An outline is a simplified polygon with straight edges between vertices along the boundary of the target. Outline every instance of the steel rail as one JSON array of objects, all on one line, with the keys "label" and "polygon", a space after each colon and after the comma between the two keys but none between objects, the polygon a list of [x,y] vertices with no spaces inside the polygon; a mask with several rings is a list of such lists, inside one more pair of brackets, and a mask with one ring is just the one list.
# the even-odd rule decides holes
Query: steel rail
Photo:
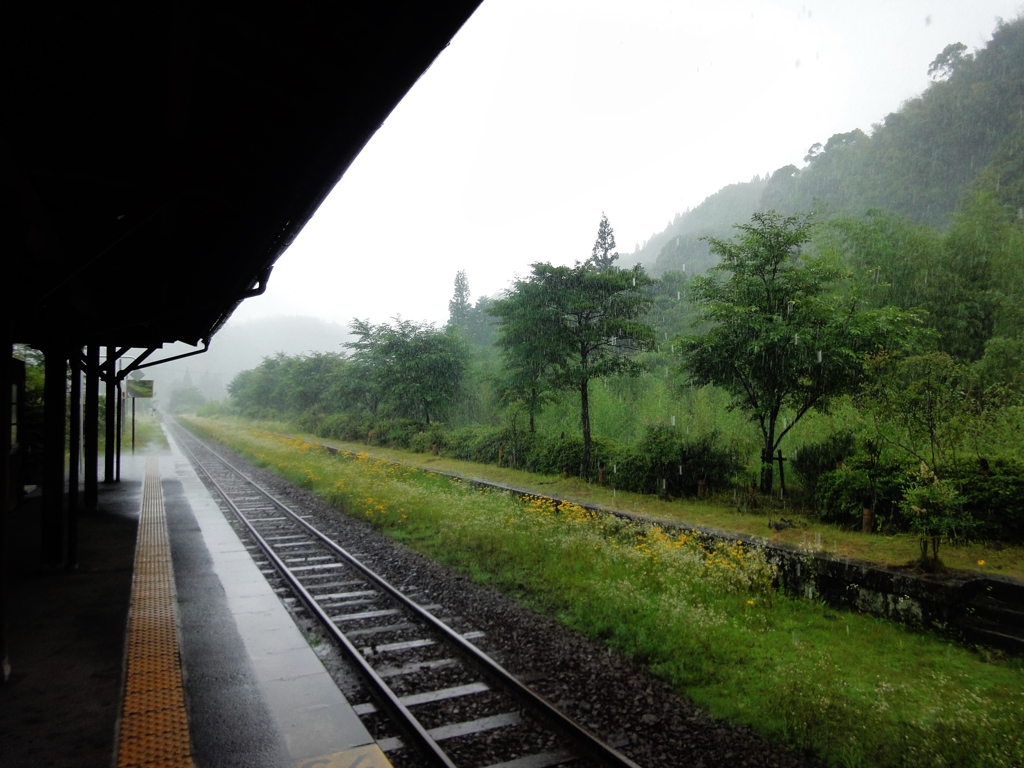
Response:
[{"label": "steel rail", "polygon": [[207,447],[212,454],[288,515],[299,525],[417,616],[452,643],[483,675],[505,690],[527,708],[538,710],[547,722],[566,737],[585,755],[604,765],[616,768],[641,768],[638,764],[616,750],[564,714],[549,702],[524,684],[489,656],[366,566],[323,533],[296,514],[286,505],[215,451]]},{"label": "steel rail", "polygon": [[[349,639],[334,623],[329,616],[247,518],[221,485],[202,464],[191,448],[182,443],[182,447],[192,458],[195,464],[217,490],[226,503],[245,526],[275,567],[308,608],[342,647],[366,679],[381,704],[406,732],[427,754],[433,764],[450,768],[458,768],[391,689],[363,657]],[[258,485],[235,467],[211,450],[218,459],[258,490],[263,491]],[[272,502],[297,520],[302,520],[278,500],[270,497]]]}]

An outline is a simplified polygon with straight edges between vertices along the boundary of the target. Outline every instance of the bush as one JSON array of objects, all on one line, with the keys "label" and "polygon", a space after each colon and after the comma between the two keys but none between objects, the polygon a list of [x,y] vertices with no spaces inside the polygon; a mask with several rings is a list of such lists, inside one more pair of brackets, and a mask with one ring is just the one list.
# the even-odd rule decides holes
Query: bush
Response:
[{"label": "bush", "polygon": [[792,456],[791,465],[801,481],[804,489],[810,498],[814,498],[819,476],[834,470],[855,452],[855,440],[852,432],[842,431],[830,436],[823,441],[804,445]]},{"label": "bush", "polygon": [[907,476],[906,468],[897,463],[876,458],[871,460],[862,455],[854,455],[845,465],[819,475],[815,483],[814,502],[819,519],[845,527],[859,527],[864,507],[873,509],[875,524],[877,530],[902,531],[908,530],[909,522],[901,508]]},{"label": "bush", "polygon": [[939,478],[922,460],[919,470],[910,480],[904,492],[903,511],[910,523],[910,529],[920,537],[922,566],[929,563],[928,546],[930,541],[932,551],[931,564],[938,565],[940,541],[944,538],[960,542],[968,538],[976,528],[976,522],[970,514],[964,510],[962,498],[955,484],[949,480]]},{"label": "bush", "polygon": [[317,435],[321,434],[322,426],[327,417],[323,413],[309,411],[302,413],[295,420],[295,424],[299,430]]},{"label": "bush", "polygon": [[820,474],[815,484],[815,503],[819,518],[824,522],[834,523],[843,527],[856,527],[862,519],[863,509],[872,507],[873,491],[871,480],[866,470],[842,466]]},{"label": "bush", "polygon": [[392,448],[409,449],[415,436],[419,433],[425,431],[428,427],[427,423],[408,419],[396,419],[376,422],[373,426],[371,444]]},{"label": "bush", "polygon": [[196,413],[197,416],[210,418],[214,417],[231,415],[233,411],[229,404],[219,401],[207,401],[204,405],[199,408]]},{"label": "bush", "polygon": [[978,469],[963,469],[951,478],[955,483],[959,492],[964,512],[970,515],[976,522],[975,537],[988,540],[998,540],[1014,543],[1024,543],[1024,462],[1002,459],[993,461],[986,476]]},{"label": "bush", "polygon": [[[566,473],[570,475],[577,475],[582,461],[583,447],[583,437],[574,435],[567,437],[563,434],[558,437],[537,434],[524,459],[524,468],[529,471],[549,475]],[[598,467],[603,459],[600,449],[601,441],[593,440],[592,459]]]},{"label": "bush", "polygon": [[363,417],[354,414],[342,412],[329,415],[322,420],[315,435],[349,442],[364,441],[372,428],[372,424]]},{"label": "bush", "polygon": [[726,486],[741,467],[733,453],[719,444],[715,434],[705,436],[695,441],[685,440],[678,428],[660,424],[647,427],[642,437],[635,445],[620,449],[611,457],[612,472],[605,477],[614,488],[642,493],[657,493],[661,495],[677,497],[698,495],[702,488],[708,493]]},{"label": "bush", "polygon": [[434,423],[427,426],[422,430],[411,437],[408,448],[419,453],[431,453],[436,451],[439,453],[445,450],[448,439],[448,432],[447,428],[439,424]]}]

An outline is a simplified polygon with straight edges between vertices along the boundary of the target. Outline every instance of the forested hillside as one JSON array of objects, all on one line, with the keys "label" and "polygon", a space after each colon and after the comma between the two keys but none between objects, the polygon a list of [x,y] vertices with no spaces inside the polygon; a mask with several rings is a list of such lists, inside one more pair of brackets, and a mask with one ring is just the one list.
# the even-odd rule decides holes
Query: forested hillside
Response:
[{"label": "forested hillside", "polygon": [[707,249],[699,239],[702,235],[727,236],[731,224],[748,220],[755,211],[771,209],[788,214],[821,208],[834,213],[862,216],[872,209],[881,209],[917,224],[945,229],[967,192],[991,191],[999,202],[1024,215],[1024,25],[1020,20],[999,24],[987,46],[973,53],[955,41],[938,53],[929,70],[934,82],[924,93],[883,118],[867,133],[858,129],[835,135],[809,147],[804,167],[784,166],[763,179],[732,185],[710,196],[701,205],[680,215],[662,232],[653,235],[639,251],[629,256],[628,263],[640,263],[655,275],[687,265],[687,270],[699,272],[710,266]]}]

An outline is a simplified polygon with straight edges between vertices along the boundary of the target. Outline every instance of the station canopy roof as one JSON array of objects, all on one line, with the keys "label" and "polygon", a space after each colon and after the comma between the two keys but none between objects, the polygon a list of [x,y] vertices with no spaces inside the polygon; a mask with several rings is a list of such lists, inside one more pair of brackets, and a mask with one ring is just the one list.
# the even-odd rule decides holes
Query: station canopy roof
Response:
[{"label": "station canopy roof", "polygon": [[[116,4],[21,2],[3,12],[0,124],[3,311],[13,341],[40,347],[99,345],[154,347],[178,340],[194,344],[211,337],[245,296],[264,287],[272,266],[385,118],[478,6],[480,0],[339,2],[335,1],[269,4],[200,2]],[[337,258],[359,258],[339,251]]]}]

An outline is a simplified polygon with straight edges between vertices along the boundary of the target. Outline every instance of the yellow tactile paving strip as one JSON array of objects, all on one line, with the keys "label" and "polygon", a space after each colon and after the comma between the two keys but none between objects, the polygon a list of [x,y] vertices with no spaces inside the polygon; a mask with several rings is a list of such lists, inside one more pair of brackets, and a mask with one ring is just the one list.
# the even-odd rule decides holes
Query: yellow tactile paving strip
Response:
[{"label": "yellow tactile paving strip", "polygon": [[119,768],[151,767],[174,768],[193,765],[182,682],[172,570],[158,460],[151,456],[147,461],[136,552],[134,578],[128,629],[126,687],[118,740],[117,763]]}]

